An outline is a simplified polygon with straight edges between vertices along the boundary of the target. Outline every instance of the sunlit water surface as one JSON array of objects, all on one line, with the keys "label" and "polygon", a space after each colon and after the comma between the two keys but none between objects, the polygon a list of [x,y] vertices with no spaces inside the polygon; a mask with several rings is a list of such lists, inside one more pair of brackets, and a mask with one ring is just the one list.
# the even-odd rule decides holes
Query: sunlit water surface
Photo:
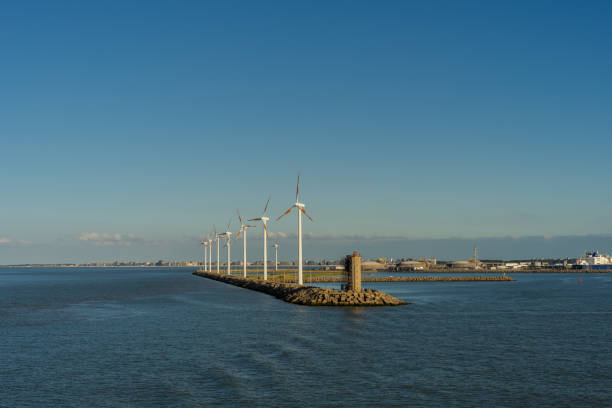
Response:
[{"label": "sunlit water surface", "polygon": [[335,308],[294,306],[264,294],[193,276],[188,269],[0,269],[0,407],[191,407],[214,406],[274,407],[475,406],[612,406],[612,274],[515,274],[516,282],[429,283],[378,283],[369,285],[412,303],[407,306],[391,308]]}]

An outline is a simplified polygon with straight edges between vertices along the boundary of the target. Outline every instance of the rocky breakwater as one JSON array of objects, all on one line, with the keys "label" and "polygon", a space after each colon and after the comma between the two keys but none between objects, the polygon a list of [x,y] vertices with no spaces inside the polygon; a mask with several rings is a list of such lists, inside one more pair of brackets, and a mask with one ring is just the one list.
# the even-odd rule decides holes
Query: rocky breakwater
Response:
[{"label": "rocky breakwater", "polygon": [[[499,281],[508,282],[515,281],[515,279],[507,275],[477,275],[473,276],[389,276],[367,277],[362,277],[362,282],[494,282],[501,282]],[[347,278],[339,277],[332,277],[320,276],[311,278],[312,282],[328,283],[337,282],[344,282]]]},{"label": "rocky breakwater", "polygon": [[490,282],[494,281],[497,282],[501,281],[510,282],[516,280],[510,276],[504,275],[496,275],[492,276],[482,275],[477,275],[475,276],[412,276],[406,277],[402,276],[374,277],[367,277],[363,278],[363,281],[370,282]]},{"label": "rocky breakwater", "polygon": [[287,302],[295,304],[314,306],[393,306],[408,304],[383,292],[370,289],[359,291],[342,291],[338,290],[293,284],[264,281],[252,279],[248,279],[199,271],[192,273],[198,276],[223,282],[244,288],[259,291],[276,297]]}]

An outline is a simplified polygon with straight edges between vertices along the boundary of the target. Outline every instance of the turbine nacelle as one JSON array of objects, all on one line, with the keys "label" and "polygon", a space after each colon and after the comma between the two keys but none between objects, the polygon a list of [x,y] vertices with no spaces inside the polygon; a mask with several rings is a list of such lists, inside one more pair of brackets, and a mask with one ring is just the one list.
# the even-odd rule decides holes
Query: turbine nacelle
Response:
[{"label": "turbine nacelle", "polygon": [[232,232],[228,231],[227,232],[221,233],[218,234],[218,237],[226,237],[226,239],[230,239],[229,238],[232,234]]},{"label": "turbine nacelle", "polygon": [[241,226],[237,235],[235,239],[238,240],[243,232],[245,232],[248,228],[252,228],[257,227],[254,225],[241,225]]}]

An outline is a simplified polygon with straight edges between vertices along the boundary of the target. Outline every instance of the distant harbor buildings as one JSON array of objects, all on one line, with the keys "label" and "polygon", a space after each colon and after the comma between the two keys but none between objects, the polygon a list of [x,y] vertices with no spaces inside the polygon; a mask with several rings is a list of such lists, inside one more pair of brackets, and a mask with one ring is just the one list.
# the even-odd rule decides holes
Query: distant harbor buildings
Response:
[{"label": "distant harbor buildings", "polygon": [[[386,271],[407,272],[411,271],[452,272],[470,271],[479,270],[483,272],[492,271],[517,271],[526,270],[530,271],[545,270],[607,270],[612,271],[612,255],[602,254],[598,250],[586,251],[582,257],[574,258],[544,258],[525,260],[497,260],[477,259],[477,252],[475,247],[473,258],[462,260],[439,260],[435,258],[424,259],[404,258],[396,259],[379,257],[369,259],[363,258],[361,262],[361,269],[365,272]],[[8,266],[33,267],[196,267],[202,266],[202,260],[197,261],[183,260],[133,261],[117,261],[107,262],[72,263],[52,264],[35,264],[7,265]],[[314,260],[304,260],[304,266],[309,270],[344,271],[344,259],[332,260],[316,259]],[[297,262],[293,260],[279,260],[278,265],[280,269],[293,269],[297,268]],[[247,267],[254,269],[263,269],[264,260],[258,260],[251,262],[247,262]],[[242,268],[243,261],[231,261],[231,268]],[[268,261],[268,267],[274,267],[274,261]],[[227,267],[226,262],[220,262],[223,268]]]}]

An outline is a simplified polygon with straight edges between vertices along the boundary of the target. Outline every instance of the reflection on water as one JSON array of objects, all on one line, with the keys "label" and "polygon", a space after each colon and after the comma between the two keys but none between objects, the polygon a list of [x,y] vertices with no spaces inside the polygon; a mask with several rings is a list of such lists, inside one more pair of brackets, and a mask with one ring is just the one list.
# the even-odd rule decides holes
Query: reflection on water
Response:
[{"label": "reflection on water", "polygon": [[360,323],[366,321],[365,308],[361,307],[352,307],[348,306],[350,307],[345,307],[341,309],[344,313],[341,314],[341,317],[348,321],[355,323]]}]

